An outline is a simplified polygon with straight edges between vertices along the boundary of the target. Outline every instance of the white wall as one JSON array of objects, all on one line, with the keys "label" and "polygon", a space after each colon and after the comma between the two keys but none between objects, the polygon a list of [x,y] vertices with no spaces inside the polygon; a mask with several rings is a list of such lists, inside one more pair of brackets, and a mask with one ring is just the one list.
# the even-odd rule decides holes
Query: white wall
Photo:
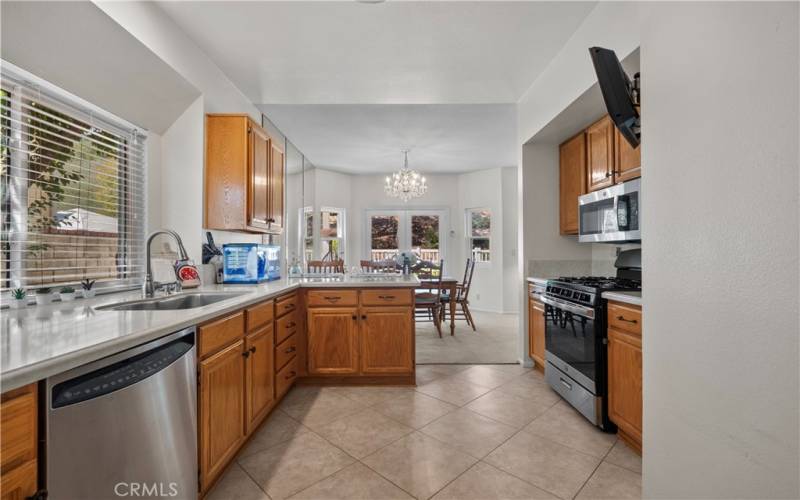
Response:
[{"label": "white wall", "polygon": [[[204,122],[206,113],[245,113],[261,124],[261,113],[235,86],[227,77],[161,9],[151,2],[102,2],[94,2],[107,14],[199,90],[201,94],[162,135],[160,163],[155,155],[151,155],[149,173],[160,172],[160,197],[151,196],[148,201],[148,213],[161,212],[160,220],[147,218],[151,223],[175,230],[181,235],[189,255],[197,262],[201,262],[202,244],[205,240],[203,225]],[[211,231],[218,245],[228,242],[262,242],[262,236],[223,231]],[[284,137],[268,123],[269,133],[282,143]],[[277,243],[283,242],[279,236]]]},{"label": "white wall", "polygon": [[503,312],[519,312],[519,298],[522,287],[522,280],[518,273],[517,261],[518,247],[517,235],[518,231],[518,208],[517,204],[518,168],[508,167],[502,169],[502,190],[503,232],[503,278],[504,284],[503,293]]},{"label": "white wall", "polygon": [[800,498],[798,375],[800,368],[798,318],[798,227],[798,88],[798,3],[670,3],[654,5],[642,24],[643,166],[643,208],[649,223],[643,227],[644,284],[644,496],[652,498]]},{"label": "white wall", "polygon": [[162,227],[161,214],[161,196],[162,192],[161,185],[161,149],[162,137],[154,132],[148,132],[146,142],[146,205],[147,209],[145,231],[149,233]]}]

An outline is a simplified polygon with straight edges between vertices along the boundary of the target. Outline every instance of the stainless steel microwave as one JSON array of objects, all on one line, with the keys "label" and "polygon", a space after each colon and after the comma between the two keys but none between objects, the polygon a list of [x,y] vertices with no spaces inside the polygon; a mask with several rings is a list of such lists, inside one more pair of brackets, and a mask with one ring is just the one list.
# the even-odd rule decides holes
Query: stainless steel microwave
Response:
[{"label": "stainless steel microwave", "polygon": [[641,179],[635,179],[630,181],[580,196],[579,201],[579,242],[641,242]]}]

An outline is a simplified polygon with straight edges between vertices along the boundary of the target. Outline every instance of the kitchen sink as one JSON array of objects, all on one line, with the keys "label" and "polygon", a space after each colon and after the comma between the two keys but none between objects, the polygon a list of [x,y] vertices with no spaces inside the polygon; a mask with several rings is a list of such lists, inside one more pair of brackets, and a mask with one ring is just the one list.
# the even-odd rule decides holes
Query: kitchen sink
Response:
[{"label": "kitchen sink", "polygon": [[180,310],[191,309],[204,306],[243,295],[243,293],[229,292],[195,292],[193,293],[184,293],[148,299],[137,300],[117,303],[96,307],[97,310],[129,311],[144,310]]}]

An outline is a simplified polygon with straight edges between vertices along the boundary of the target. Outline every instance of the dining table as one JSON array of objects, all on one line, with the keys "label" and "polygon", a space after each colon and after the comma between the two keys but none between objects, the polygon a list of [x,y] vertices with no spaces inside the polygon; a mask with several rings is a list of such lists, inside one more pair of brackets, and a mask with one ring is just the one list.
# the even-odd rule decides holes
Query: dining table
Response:
[{"label": "dining table", "polygon": [[440,287],[443,292],[447,292],[449,296],[450,327],[451,335],[454,335],[455,331],[455,318],[457,302],[457,293],[458,279],[451,277],[443,276],[440,283],[439,278],[432,278],[420,279],[421,286],[419,287],[431,290]]}]

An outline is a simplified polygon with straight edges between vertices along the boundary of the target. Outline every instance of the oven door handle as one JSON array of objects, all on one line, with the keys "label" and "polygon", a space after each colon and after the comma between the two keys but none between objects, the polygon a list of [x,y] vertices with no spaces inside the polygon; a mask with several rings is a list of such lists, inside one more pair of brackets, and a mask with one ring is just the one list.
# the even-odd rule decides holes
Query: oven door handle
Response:
[{"label": "oven door handle", "polygon": [[539,300],[544,303],[553,307],[579,315],[590,319],[594,319],[595,315],[594,309],[576,304],[570,303],[552,298],[545,295],[542,295]]}]

